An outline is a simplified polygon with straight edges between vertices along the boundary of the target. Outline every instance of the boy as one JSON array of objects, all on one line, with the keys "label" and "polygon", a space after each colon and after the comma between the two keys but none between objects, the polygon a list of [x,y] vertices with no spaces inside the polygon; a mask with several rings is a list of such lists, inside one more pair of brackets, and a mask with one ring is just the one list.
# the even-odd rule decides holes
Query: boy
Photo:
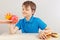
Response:
[{"label": "boy", "polygon": [[51,33],[51,31],[47,26],[41,19],[34,17],[34,14],[36,10],[36,4],[34,2],[30,1],[25,1],[22,6],[22,13],[24,17],[24,18],[19,20],[17,24],[15,26],[17,27],[13,27],[11,22],[10,26],[9,24],[10,33],[14,34],[15,32],[16,34],[16,31],[21,29],[22,31],[22,33],[38,33],[39,31],[39,27],[42,31],[41,33],[40,31],[40,36],[39,34],[40,38],[45,39],[46,37],[46,33],[47,35]]}]

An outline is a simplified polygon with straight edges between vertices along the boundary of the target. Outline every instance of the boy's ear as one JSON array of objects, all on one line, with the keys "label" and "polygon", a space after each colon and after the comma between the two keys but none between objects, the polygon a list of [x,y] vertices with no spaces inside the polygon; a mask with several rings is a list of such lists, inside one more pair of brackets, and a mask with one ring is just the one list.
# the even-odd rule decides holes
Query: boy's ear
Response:
[{"label": "boy's ear", "polygon": [[33,9],[32,12],[33,16],[35,12]]}]

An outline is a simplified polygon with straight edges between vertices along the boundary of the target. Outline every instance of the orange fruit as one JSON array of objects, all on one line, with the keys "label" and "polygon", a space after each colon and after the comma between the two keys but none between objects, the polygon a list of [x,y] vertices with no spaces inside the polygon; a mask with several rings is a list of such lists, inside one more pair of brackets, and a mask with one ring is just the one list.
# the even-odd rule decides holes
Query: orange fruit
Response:
[{"label": "orange fruit", "polygon": [[6,13],[5,18],[9,20],[12,16],[12,14],[10,13]]}]

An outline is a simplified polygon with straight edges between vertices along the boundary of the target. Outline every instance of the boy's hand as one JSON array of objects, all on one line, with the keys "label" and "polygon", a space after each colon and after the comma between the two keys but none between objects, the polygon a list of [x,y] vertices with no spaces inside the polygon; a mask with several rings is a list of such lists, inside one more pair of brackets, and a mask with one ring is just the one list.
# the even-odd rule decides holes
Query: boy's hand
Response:
[{"label": "boy's hand", "polygon": [[52,31],[48,29],[46,30],[44,30],[39,33],[39,38],[45,40],[49,37],[46,35],[48,35],[52,33]]}]

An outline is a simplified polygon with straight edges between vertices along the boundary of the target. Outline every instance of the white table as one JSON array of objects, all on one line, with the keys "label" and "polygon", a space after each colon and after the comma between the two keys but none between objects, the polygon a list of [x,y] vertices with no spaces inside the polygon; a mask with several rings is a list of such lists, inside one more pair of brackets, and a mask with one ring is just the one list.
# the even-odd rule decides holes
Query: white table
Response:
[{"label": "white table", "polygon": [[[7,34],[4,34],[0,35],[0,40],[41,40],[36,36],[39,34],[28,34],[30,33],[22,34],[23,33],[11,35],[6,33]],[[49,40],[60,40],[60,36],[59,38],[52,38]]]}]

